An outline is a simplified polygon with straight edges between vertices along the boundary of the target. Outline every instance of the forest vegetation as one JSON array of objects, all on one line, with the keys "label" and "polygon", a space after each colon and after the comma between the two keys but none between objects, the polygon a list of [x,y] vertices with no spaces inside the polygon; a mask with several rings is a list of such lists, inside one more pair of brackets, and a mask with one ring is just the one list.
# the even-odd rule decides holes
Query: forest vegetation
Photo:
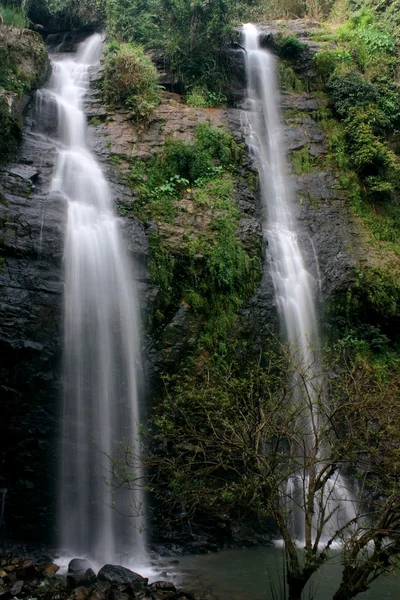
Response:
[{"label": "forest vegetation", "polygon": [[[228,56],[234,28],[243,22],[309,18],[319,23],[312,36],[322,46],[312,59],[315,76],[311,82],[300,68],[306,49],[301,42],[286,31],[282,20],[282,35],[274,50],[280,61],[281,88],[294,93],[313,92],[326,101],[316,116],[328,139],[328,152],[322,165],[315,164],[306,150],[293,155],[293,170],[299,175],[311,169],[329,168],[336,174],[338,190],[344,193],[362,231],[369,259],[359,266],[352,286],[333,297],[324,310],[324,348],[318,368],[330,382],[317,398],[324,425],[315,432],[315,445],[307,448],[306,459],[317,477],[307,492],[310,521],[315,501],[323,504],[321,530],[329,508],[318,494],[325,479],[342,471],[363,482],[363,500],[358,503],[350,537],[338,530],[322,548],[306,537],[305,559],[302,563],[289,532],[282,484],[300,469],[293,447],[304,442],[305,431],[293,428],[293,411],[310,410],[306,396],[295,410],[286,375],[302,369],[295,361],[295,352],[265,327],[265,346],[253,347],[251,333],[242,328],[239,313],[258,285],[261,276],[262,248],[246,249],[236,234],[240,214],[231,200],[233,188],[243,175],[245,150],[229,131],[203,124],[197,127],[193,143],[168,140],[160,152],[147,161],[135,159],[130,162],[126,179],[138,198],[127,214],[148,223],[173,223],[178,201],[190,192],[198,209],[205,205],[211,212],[210,224],[202,234],[188,238],[179,253],[172,252],[155,227],[150,236],[152,278],[159,291],[156,311],[147,326],[148,335],[155,337],[169,316],[184,302],[200,329],[195,349],[174,369],[164,374],[146,427],[146,464],[150,473],[145,482],[135,480],[129,448],[126,464],[113,463],[115,479],[129,486],[143,485],[157,497],[157,510],[166,515],[162,527],[173,527],[183,501],[187,521],[206,514],[260,522],[280,532],[286,544],[290,599],[298,598],[311,575],[328,560],[331,544],[344,537],[344,572],[334,600],[346,600],[366,590],[374,579],[396,567],[400,554],[400,443],[398,427],[400,420],[399,372],[400,362],[400,0],[389,0],[137,0],[1,0],[0,9],[4,23],[18,27],[41,25],[47,31],[81,28],[104,28],[107,34],[102,91],[106,104],[129,109],[132,121],[145,129],[162,97],[157,70],[169,70],[189,106],[207,108],[232,104],[232,64]],[[14,64],[0,66],[0,87],[23,94],[27,85]],[[247,177],[257,186],[254,172]],[[330,447],[321,459],[320,449]]]}]

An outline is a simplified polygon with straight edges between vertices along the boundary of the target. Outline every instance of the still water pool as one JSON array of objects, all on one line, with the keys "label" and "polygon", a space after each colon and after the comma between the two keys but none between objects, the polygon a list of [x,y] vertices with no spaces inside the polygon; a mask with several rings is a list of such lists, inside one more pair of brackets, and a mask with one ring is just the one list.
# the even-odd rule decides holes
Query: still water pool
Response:
[{"label": "still water pool", "polygon": [[[179,564],[172,567],[176,573],[179,585],[186,589],[201,590],[208,590],[214,594],[221,600],[283,600],[283,574],[282,550],[273,547],[227,550],[215,554],[186,556],[179,559]],[[337,588],[341,578],[341,568],[339,556],[334,557],[324,566],[306,589],[303,600],[331,600],[333,595]],[[400,573],[382,578],[373,584],[370,590],[356,597],[360,600],[400,600]],[[271,591],[271,584],[275,591],[275,596]]]}]

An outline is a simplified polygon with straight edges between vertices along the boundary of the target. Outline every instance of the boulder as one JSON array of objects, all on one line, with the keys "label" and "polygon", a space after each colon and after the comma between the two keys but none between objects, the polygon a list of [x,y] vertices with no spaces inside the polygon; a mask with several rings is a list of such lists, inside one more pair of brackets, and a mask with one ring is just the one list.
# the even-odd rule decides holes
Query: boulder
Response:
[{"label": "boulder", "polygon": [[92,567],[91,563],[86,559],[78,558],[74,558],[69,562],[68,569],[68,573],[75,573],[77,572],[84,573]]},{"label": "boulder", "polygon": [[102,581],[106,581],[113,585],[123,585],[123,584],[136,586],[138,584],[143,586],[148,583],[148,579],[143,577],[139,574],[134,572],[127,568],[117,565],[106,564],[98,573],[98,579]]}]

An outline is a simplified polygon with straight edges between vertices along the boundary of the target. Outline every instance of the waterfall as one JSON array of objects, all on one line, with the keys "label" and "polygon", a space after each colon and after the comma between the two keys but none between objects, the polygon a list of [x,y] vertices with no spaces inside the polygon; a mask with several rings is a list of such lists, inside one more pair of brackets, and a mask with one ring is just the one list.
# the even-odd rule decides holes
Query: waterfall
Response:
[{"label": "waterfall", "polygon": [[68,211],[64,249],[64,306],[63,397],[61,415],[61,432],[58,519],[61,548],[79,556],[86,556],[98,561],[116,562],[125,555],[136,559],[143,555],[145,543],[144,537],[143,496],[140,490],[135,493],[121,489],[115,495],[103,479],[109,479],[110,462],[107,455],[116,456],[129,443],[138,451],[137,439],[139,415],[138,379],[141,372],[138,325],[138,309],[132,271],[122,243],[120,223],[114,211],[110,189],[102,169],[88,146],[86,118],[83,107],[84,98],[89,86],[91,68],[99,64],[103,43],[100,34],[94,34],[81,44],[76,55],[53,55],[51,84],[45,94],[49,102],[55,103],[58,113],[57,160],[50,191],[61,193],[67,203]]},{"label": "waterfall", "polygon": [[[247,98],[248,109],[246,113],[246,141],[253,154],[257,166],[263,203],[265,209],[264,236],[267,242],[267,259],[270,266],[280,319],[292,351],[293,362],[296,366],[293,385],[295,402],[306,401],[306,416],[301,417],[302,436],[306,454],[317,451],[317,460],[323,450],[318,444],[318,423],[320,418],[316,405],[324,384],[319,373],[318,358],[320,343],[314,294],[316,283],[304,264],[294,217],[295,206],[286,163],[275,71],[275,59],[269,52],[260,48],[259,33],[254,25],[247,23],[244,27],[244,45],[246,52]],[[351,494],[346,488],[342,476],[337,474],[329,479],[322,490],[320,498],[315,501],[315,525],[318,519],[319,501],[327,505],[327,514],[332,513],[332,517],[324,529],[324,538],[328,540],[336,530],[353,519],[355,515]],[[300,541],[304,541],[304,508],[309,475],[305,469],[300,469],[287,482],[285,492],[292,535]],[[299,449],[299,464],[302,458]]]}]

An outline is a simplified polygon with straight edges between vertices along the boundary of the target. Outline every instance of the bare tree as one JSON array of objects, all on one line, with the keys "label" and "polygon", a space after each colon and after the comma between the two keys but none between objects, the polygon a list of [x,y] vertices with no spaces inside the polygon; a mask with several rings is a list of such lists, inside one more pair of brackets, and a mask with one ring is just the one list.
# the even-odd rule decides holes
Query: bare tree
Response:
[{"label": "bare tree", "polygon": [[[164,403],[155,410],[150,431],[151,445],[143,455],[147,487],[161,499],[170,518],[192,521],[199,510],[215,515],[224,512],[244,516],[255,513],[262,519],[272,517],[282,539],[286,560],[288,600],[299,600],[313,574],[340,550],[344,567],[342,580],[333,600],[347,600],[366,590],[374,580],[395,567],[400,547],[400,450],[400,388],[398,374],[381,380],[367,362],[350,363],[329,357],[329,369],[315,362],[301,360],[293,349],[283,347],[280,352],[263,355],[244,372],[241,359],[217,364],[207,359],[172,384],[167,381]],[[145,483],[132,477],[138,457],[128,453],[121,468],[121,461],[114,461],[112,467],[114,479],[121,485],[134,487]]]}]

